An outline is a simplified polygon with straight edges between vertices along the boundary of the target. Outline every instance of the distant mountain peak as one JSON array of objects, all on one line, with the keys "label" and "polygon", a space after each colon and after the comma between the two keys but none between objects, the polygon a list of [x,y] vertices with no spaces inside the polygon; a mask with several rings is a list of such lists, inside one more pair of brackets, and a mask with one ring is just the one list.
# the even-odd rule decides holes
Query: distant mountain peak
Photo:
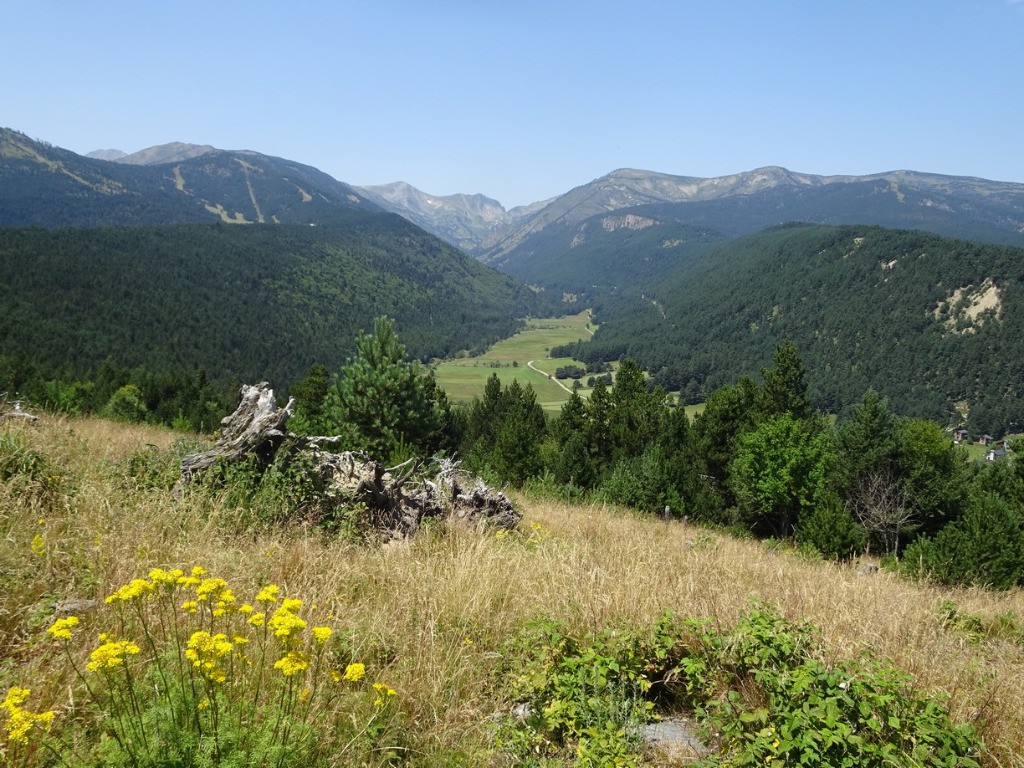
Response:
[{"label": "distant mountain peak", "polygon": [[88,153],[84,156],[89,158],[115,162],[127,157],[127,153],[117,149],[99,149]]},{"label": "distant mountain peak", "polygon": [[172,142],[151,147],[117,158],[116,162],[137,165],[154,165],[184,161],[205,155],[217,151],[212,145],[200,145],[178,142]]},{"label": "distant mountain peak", "polygon": [[402,216],[468,253],[472,253],[479,248],[480,244],[536,209],[532,207],[520,208],[507,211],[501,203],[482,194],[458,194],[438,196],[423,192],[405,181],[396,181],[389,184],[359,187],[359,191],[386,209]]}]

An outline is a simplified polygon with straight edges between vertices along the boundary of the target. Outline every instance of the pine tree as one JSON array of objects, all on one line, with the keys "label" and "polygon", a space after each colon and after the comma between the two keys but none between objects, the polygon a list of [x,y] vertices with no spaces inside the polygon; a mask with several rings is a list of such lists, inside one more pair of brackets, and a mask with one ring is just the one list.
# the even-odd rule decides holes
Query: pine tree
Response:
[{"label": "pine tree", "polygon": [[795,344],[787,340],[776,346],[773,357],[773,368],[762,368],[762,383],[758,395],[758,407],[762,418],[770,418],[786,413],[796,419],[808,418],[812,412],[807,396],[806,371]]},{"label": "pine tree", "polygon": [[442,416],[435,407],[434,384],[429,375],[418,362],[407,362],[405,347],[399,342],[393,321],[385,317],[375,320],[372,334],[361,333],[357,340],[357,355],[343,366],[336,384],[328,395],[325,416],[340,434],[347,435],[351,448],[363,450],[382,460],[403,456],[411,452],[430,454],[439,446]]}]

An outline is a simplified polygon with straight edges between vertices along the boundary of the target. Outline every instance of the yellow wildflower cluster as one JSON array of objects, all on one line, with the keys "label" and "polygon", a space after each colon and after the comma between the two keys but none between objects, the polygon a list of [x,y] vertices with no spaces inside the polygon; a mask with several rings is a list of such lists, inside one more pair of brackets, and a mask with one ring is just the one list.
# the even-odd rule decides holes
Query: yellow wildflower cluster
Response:
[{"label": "yellow wildflower cluster", "polygon": [[301,632],[307,627],[307,622],[295,614],[287,603],[298,603],[297,607],[301,607],[301,601],[296,600],[292,601],[286,600],[274,613],[267,623],[268,628],[280,639],[284,642],[296,642]]},{"label": "yellow wildflower cluster", "polygon": [[47,631],[54,639],[69,640],[72,638],[72,628],[79,624],[79,619],[73,615],[65,618],[59,618],[49,627]]},{"label": "yellow wildflower cluster", "polygon": [[271,585],[264,586],[257,595],[255,599],[256,602],[269,603],[277,603],[277,594],[280,588],[275,584],[269,584]]},{"label": "yellow wildflower cluster", "polygon": [[212,578],[202,579],[196,588],[197,601],[207,601],[214,595],[219,599],[220,594],[227,589],[227,584],[225,580],[221,578]]},{"label": "yellow wildflower cluster", "polygon": [[110,635],[104,634],[100,638],[103,643],[91,653],[89,662],[86,663],[86,669],[90,671],[98,671],[114,669],[123,665],[126,656],[140,654],[140,647],[131,641],[110,639]]},{"label": "yellow wildflower cluster", "polygon": [[214,683],[223,683],[227,678],[227,674],[218,664],[219,660],[229,655],[234,648],[234,644],[222,632],[214,635],[206,631],[197,631],[188,639],[185,655],[201,673],[206,679]]},{"label": "yellow wildflower cluster", "polygon": [[182,569],[176,569],[168,571],[160,568],[155,568],[150,571],[148,575],[150,580],[155,587],[162,587],[171,591],[179,585],[179,580],[185,578]]},{"label": "yellow wildflower cluster", "polygon": [[[298,615],[304,604],[301,599],[282,597],[278,584],[267,584],[260,589],[251,603],[240,603],[226,581],[221,578],[209,576],[204,568],[196,566],[188,576],[180,569],[155,568],[149,571],[147,579],[136,579],[118,589],[107,599],[108,603],[127,602],[145,597],[156,591],[171,593],[180,588],[194,591],[193,595],[179,604],[180,610],[187,614],[203,614],[212,619],[236,613],[244,616],[246,625],[258,628],[265,627],[282,645],[281,655],[273,666],[288,678],[308,670],[312,658],[308,643],[317,649],[323,648],[333,635],[333,628],[326,626],[313,627],[309,635],[304,635],[308,623]],[[204,623],[206,630],[194,632],[187,642],[184,654],[208,681],[219,684],[227,681],[227,674],[220,660],[229,656],[233,649],[241,655],[241,646],[250,639],[237,631],[237,624],[223,627],[227,633],[213,634],[215,624]],[[119,666],[130,651],[125,641],[114,642],[112,638],[104,638],[108,641],[95,651],[87,667],[92,670],[109,669]],[[69,639],[72,624],[55,622],[50,631],[55,638]],[[345,679],[354,681],[362,678],[366,671],[361,665],[352,665],[346,670]],[[266,611],[258,611],[253,605],[263,607]]]},{"label": "yellow wildflower cluster", "polygon": [[[101,708],[123,700],[132,704],[132,711],[123,713],[126,718],[145,717],[154,696],[164,695],[145,683],[144,665],[152,665],[169,691],[180,691],[198,724],[215,729],[226,712],[241,723],[240,712],[276,701],[283,707],[294,707],[295,701],[303,705],[303,717],[316,710],[319,674],[358,690],[383,709],[398,695],[394,689],[379,681],[371,686],[364,663],[354,662],[333,668],[331,645],[336,630],[329,626],[311,626],[302,615],[304,601],[286,596],[284,589],[273,583],[262,586],[248,604],[239,600],[224,579],[209,576],[202,567],[190,570],[153,568],[146,578],[134,579],[115,590],[106,600],[119,622],[118,635],[102,633],[84,668],[99,678],[79,675]],[[9,742],[21,741],[33,727],[48,729],[55,713],[34,714],[21,708],[29,690],[12,687],[0,708],[0,726],[5,726]],[[55,619],[46,631],[75,662],[70,642],[83,620],[70,616]],[[141,646],[147,650],[143,664],[130,658],[141,653]],[[131,727],[149,728],[142,720]],[[4,753],[0,740],[0,761]]]},{"label": "yellow wildflower cluster", "polygon": [[315,640],[318,645],[324,645],[332,635],[333,631],[330,627],[322,626],[312,627],[312,633]]},{"label": "yellow wildflower cluster", "polygon": [[49,732],[54,716],[54,712],[50,711],[39,713],[33,713],[22,708],[22,704],[26,701],[30,693],[29,689],[15,686],[9,689],[4,700],[0,704],[0,710],[6,711],[7,717],[5,729],[8,742],[14,744],[28,742],[28,733],[34,726]]},{"label": "yellow wildflower cluster", "polygon": [[275,668],[281,671],[284,676],[289,677],[306,670],[309,666],[310,659],[309,654],[294,650],[290,650],[274,664]]},{"label": "yellow wildflower cluster", "polygon": [[392,698],[397,696],[397,692],[386,684],[381,682],[375,682],[373,686],[377,694],[377,697],[374,702],[374,707],[384,707]]},{"label": "yellow wildflower cluster", "polygon": [[345,681],[357,682],[365,676],[365,665],[357,662],[349,664],[346,668],[343,678]]},{"label": "yellow wildflower cluster", "polygon": [[106,602],[110,604],[118,602],[127,602],[144,597],[153,592],[154,588],[153,584],[149,581],[145,579],[134,579],[128,584],[124,585],[119,588],[112,594],[106,598]]}]

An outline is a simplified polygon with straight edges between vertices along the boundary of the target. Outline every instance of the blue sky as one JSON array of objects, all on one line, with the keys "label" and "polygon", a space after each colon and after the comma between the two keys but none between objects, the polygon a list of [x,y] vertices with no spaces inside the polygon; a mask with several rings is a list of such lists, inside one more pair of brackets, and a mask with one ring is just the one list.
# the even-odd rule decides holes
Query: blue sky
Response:
[{"label": "blue sky", "polygon": [[691,176],[718,176],[772,164],[816,174],[860,174],[905,169],[1024,182],[1024,1],[1020,0],[703,0],[613,2],[572,0],[397,0],[277,3],[110,0],[0,0],[0,66],[5,75],[0,98],[0,124],[77,152],[113,147],[128,152],[172,141],[210,144],[223,149],[250,149],[314,165],[346,182],[372,185],[401,179],[432,194],[485,193],[509,207],[558,195],[620,166]]}]

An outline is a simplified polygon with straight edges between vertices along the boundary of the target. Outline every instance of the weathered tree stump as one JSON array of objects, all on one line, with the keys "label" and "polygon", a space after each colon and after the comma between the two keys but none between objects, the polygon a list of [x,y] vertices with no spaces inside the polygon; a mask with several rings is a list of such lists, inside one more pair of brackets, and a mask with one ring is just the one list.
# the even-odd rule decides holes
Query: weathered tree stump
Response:
[{"label": "weathered tree stump", "polygon": [[267,382],[261,382],[254,386],[244,385],[241,389],[241,400],[235,411],[221,421],[221,436],[211,450],[187,456],[182,460],[180,478],[174,489],[179,494],[182,487],[210,468],[219,460],[233,463],[253,453],[266,461],[271,458],[286,435],[282,428],[293,412],[294,402],[291,398],[284,408],[279,407]]},{"label": "weathered tree stump", "polygon": [[[266,381],[254,386],[243,386],[241,403],[231,415],[222,420],[222,435],[211,450],[187,456],[182,460],[179,480],[173,491],[178,497],[187,485],[195,482],[218,461],[232,463],[256,455],[260,467],[267,467],[285,451],[289,458],[308,457],[321,483],[338,506],[362,504],[366,511],[365,523],[372,530],[392,538],[403,538],[415,533],[425,519],[448,519],[509,529],[515,528],[521,518],[509,499],[477,478],[471,478],[452,460],[411,460],[389,469],[366,454],[352,451],[332,452],[325,447],[339,442],[341,438],[327,436],[305,437],[286,432],[285,426],[293,411],[293,400],[280,409]],[[438,469],[429,477],[420,470],[428,464]]]},{"label": "weathered tree stump", "polygon": [[38,416],[22,410],[20,403],[15,403],[13,410],[0,412],[0,422],[5,421],[16,422],[30,424],[35,424],[39,418]]}]

